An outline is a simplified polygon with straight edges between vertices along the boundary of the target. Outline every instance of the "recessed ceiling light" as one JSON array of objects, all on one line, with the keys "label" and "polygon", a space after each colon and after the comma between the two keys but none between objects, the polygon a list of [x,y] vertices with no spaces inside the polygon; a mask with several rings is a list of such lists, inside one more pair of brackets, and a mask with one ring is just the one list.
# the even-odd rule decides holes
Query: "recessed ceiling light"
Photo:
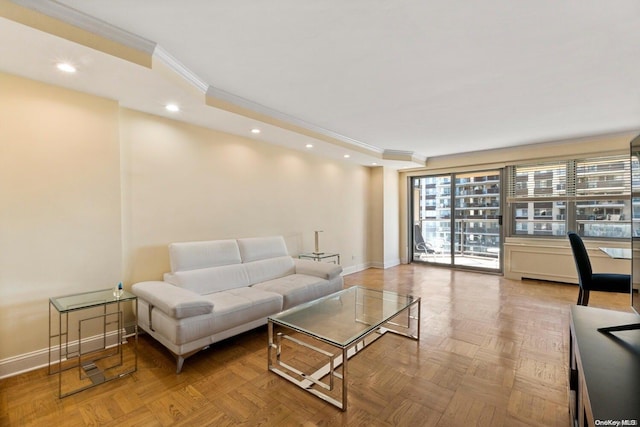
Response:
[{"label": "recessed ceiling light", "polygon": [[372,162],[372,166],[373,164],[374,166],[378,164],[376,162]]},{"label": "recessed ceiling light", "polygon": [[307,144],[306,143],[306,148],[313,148],[313,144],[309,144],[311,143]]},{"label": "recessed ceiling light", "polygon": [[180,111],[180,109],[178,105],[174,104],[168,104],[165,106],[166,110],[167,110],[171,112],[176,112]]},{"label": "recessed ceiling light", "polygon": [[76,72],[76,68],[72,65],[68,63],[64,62],[61,62],[55,65],[61,71],[68,73],[74,73]]},{"label": "recessed ceiling light", "polygon": [[253,128],[252,130],[251,128],[251,133],[256,134],[260,134],[261,132],[261,130],[257,128]]},{"label": "recessed ceiling light", "polygon": [[342,157],[346,158],[350,158],[350,155],[348,154],[346,154]]}]

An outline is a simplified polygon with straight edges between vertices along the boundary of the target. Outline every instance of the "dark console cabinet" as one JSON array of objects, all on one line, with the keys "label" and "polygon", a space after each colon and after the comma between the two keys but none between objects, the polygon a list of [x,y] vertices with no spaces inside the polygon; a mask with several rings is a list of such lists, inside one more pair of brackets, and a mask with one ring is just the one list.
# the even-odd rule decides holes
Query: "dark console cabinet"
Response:
[{"label": "dark console cabinet", "polygon": [[611,425],[615,426],[640,425],[640,329],[606,334],[599,332],[597,328],[638,322],[638,316],[634,314],[581,306],[572,306],[571,311],[570,327],[569,382],[569,401],[572,427]]}]

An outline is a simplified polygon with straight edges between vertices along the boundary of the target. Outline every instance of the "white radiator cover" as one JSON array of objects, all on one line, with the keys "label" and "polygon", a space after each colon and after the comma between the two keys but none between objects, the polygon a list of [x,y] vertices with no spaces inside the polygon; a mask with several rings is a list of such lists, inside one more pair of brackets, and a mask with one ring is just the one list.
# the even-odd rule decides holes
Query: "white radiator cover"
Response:
[{"label": "white radiator cover", "polygon": [[[528,278],[578,284],[578,278],[572,252],[567,239],[545,239],[512,237],[505,239],[504,250],[504,277],[517,280]],[[600,272],[630,274],[631,260],[613,259],[598,249],[598,247],[630,247],[618,241],[584,241],[588,251],[594,273]]]}]

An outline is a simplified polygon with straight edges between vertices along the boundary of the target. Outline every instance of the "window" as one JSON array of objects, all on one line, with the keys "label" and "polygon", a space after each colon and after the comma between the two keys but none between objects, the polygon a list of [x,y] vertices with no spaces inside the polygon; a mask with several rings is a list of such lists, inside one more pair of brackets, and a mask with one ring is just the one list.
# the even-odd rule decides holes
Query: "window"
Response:
[{"label": "window", "polygon": [[[448,175],[420,176],[411,178],[412,193],[410,210],[413,214],[414,251],[412,260],[454,266],[463,265],[469,268],[487,269],[493,271],[500,271],[501,266],[500,255],[502,231],[500,214],[502,195],[501,190],[502,170],[491,170],[456,173]],[[426,251],[419,245],[418,240],[423,241],[431,248],[430,252]]]},{"label": "window", "polygon": [[590,159],[571,160],[538,164],[511,166],[508,170],[509,180],[507,202],[512,225],[510,234],[520,236],[558,236],[564,237],[569,230],[577,231],[582,237],[627,238],[631,237],[631,207],[630,200],[631,162],[628,156],[613,156]]}]

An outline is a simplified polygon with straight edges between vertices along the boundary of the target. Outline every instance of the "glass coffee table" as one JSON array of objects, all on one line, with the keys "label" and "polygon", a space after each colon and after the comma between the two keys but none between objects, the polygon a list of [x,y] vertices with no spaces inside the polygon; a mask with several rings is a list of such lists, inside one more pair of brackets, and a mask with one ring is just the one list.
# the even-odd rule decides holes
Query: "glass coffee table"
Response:
[{"label": "glass coffee table", "polygon": [[420,298],[407,295],[401,295],[391,291],[376,290],[355,286],[310,302],[302,304],[268,318],[268,369],[311,393],[343,410],[347,409],[347,360],[387,332],[399,334],[418,341],[420,333]]}]

